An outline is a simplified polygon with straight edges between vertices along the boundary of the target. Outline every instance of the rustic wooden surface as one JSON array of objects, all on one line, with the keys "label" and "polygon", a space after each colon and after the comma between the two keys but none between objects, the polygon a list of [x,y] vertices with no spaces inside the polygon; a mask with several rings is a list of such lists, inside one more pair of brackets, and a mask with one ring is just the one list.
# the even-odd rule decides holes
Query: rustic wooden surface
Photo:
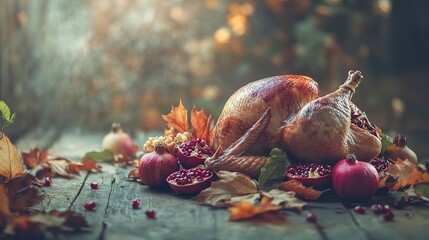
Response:
[{"label": "rustic wooden surface", "polygon": [[[429,204],[410,204],[401,210],[394,210],[396,220],[388,223],[380,216],[374,215],[368,208],[366,214],[357,214],[352,210],[353,204],[340,202],[332,192],[326,193],[321,199],[309,203],[303,212],[285,211],[285,215],[279,219],[256,219],[238,222],[228,222],[229,212],[224,209],[215,209],[197,204],[189,197],[178,196],[167,190],[153,190],[127,179],[127,175],[132,168],[116,167],[110,164],[102,164],[103,169],[102,173],[84,173],[71,179],[54,178],[51,187],[44,187],[47,197],[37,208],[48,210],[57,209],[72,209],[82,213],[87,219],[91,226],[89,231],[68,234],[67,236],[49,236],[50,239],[78,239],[82,240],[105,239],[111,240],[120,239],[214,239],[346,239],[429,239]],[[72,160],[80,160],[85,152],[99,149],[103,134],[86,132],[78,129],[61,131],[37,129],[19,140],[17,144],[21,151],[26,151],[37,145],[44,149],[48,149],[55,155],[67,157]],[[363,204],[368,207],[373,203],[390,203],[400,196],[381,192],[370,201]],[[314,212],[319,218],[318,224],[307,223],[305,217],[307,212]],[[95,201],[97,206],[95,211],[84,211],[83,204],[89,201]],[[141,208],[136,210],[131,207],[132,199],[139,197],[142,201]],[[145,214],[146,210],[156,210],[156,219],[148,219]],[[140,147],[148,134],[139,134],[135,136]],[[100,184],[99,190],[93,190],[88,186],[93,180]]]}]

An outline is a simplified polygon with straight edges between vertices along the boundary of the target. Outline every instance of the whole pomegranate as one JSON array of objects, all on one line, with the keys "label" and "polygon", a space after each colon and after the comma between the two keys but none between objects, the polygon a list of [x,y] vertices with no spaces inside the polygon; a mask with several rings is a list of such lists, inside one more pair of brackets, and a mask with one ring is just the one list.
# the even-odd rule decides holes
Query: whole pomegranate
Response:
[{"label": "whole pomegranate", "polygon": [[205,159],[213,155],[213,148],[207,144],[204,140],[197,138],[180,144],[177,149],[178,160],[183,167],[187,169],[197,166],[204,163]]},{"label": "whole pomegranate", "polygon": [[414,151],[410,149],[407,145],[407,141],[405,137],[399,134],[397,134],[394,139],[392,145],[388,146],[384,153],[385,157],[388,158],[393,159],[391,160],[396,161],[398,158],[403,160],[407,159],[412,163],[413,163],[417,164],[418,162],[417,156]]},{"label": "whole pomegranate", "polygon": [[138,170],[141,181],[146,185],[153,188],[161,187],[166,186],[167,182],[166,181],[167,176],[179,169],[178,163],[175,157],[167,152],[163,144],[156,145],[155,151],[150,153],[144,154],[140,160]]},{"label": "whole pomegranate", "polygon": [[311,186],[317,188],[326,188],[330,186],[332,181],[332,168],[330,165],[320,164],[315,163],[307,164],[298,163],[298,164],[290,166],[286,171],[285,175],[288,179],[295,180],[300,182],[306,186]]},{"label": "whole pomegranate", "polygon": [[200,166],[186,170],[182,169],[169,175],[166,179],[171,189],[178,193],[183,194],[196,194],[209,187],[211,183],[213,176],[213,172],[201,166]]},{"label": "whole pomegranate", "polygon": [[106,135],[103,139],[102,144],[102,148],[111,152],[115,154],[121,154],[125,156],[131,156],[135,154],[135,145],[133,141],[129,135],[123,131],[119,123],[113,123],[112,125],[111,132]]},{"label": "whole pomegranate", "polygon": [[334,166],[332,178],[333,178],[333,188],[337,195],[341,198],[348,201],[363,201],[368,199],[375,195],[380,179],[377,171],[374,166],[369,163],[361,161],[358,161],[354,155],[348,155],[346,159],[341,160]]}]

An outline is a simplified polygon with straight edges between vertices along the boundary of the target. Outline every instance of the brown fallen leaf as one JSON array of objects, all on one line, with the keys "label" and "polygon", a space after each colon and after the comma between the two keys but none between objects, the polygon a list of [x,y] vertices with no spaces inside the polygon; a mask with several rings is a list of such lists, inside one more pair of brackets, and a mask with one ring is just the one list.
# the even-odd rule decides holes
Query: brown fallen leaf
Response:
[{"label": "brown fallen leaf", "polygon": [[301,198],[309,200],[315,200],[319,198],[323,193],[323,191],[314,190],[313,188],[304,186],[303,184],[295,180],[290,180],[285,182],[284,182],[279,185],[279,189],[285,191],[291,191],[295,192],[298,197]]},{"label": "brown fallen leaf", "polygon": [[80,161],[81,167],[81,171],[94,171],[98,172],[101,171],[102,167],[96,163],[97,162],[92,160],[86,159],[84,159]]},{"label": "brown fallen leaf", "polygon": [[248,195],[259,194],[257,186],[255,182],[249,177],[241,173],[224,171],[220,171],[217,173],[219,180],[212,183],[210,187],[204,190],[193,199],[199,202],[207,205],[223,207],[229,206],[243,199],[236,197],[243,197],[248,198]]},{"label": "brown fallen leaf", "polygon": [[267,192],[261,192],[261,195],[268,198],[272,199],[272,204],[280,206],[283,209],[296,209],[301,211],[306,204],[307,203],[295,197],[295,192],[291,191],[284,191],[277,189],[272,189],[271,191]]},{"label": "brown fallen leaf", "polygon": [[128,178],[133,179],[139,179],[139,176],[138,169],[134,169],[130,171],[128,175]]},{"label": "brown fallen leaf", "polygon": [[6,178],[4,180],[9,180],[20,175],[24,173],[24,167],[20,155],[16,146],[12,144],[9,138],[2,132],[0,142],[0,177]]},{"label": "brown fallen leaf", "polygon": [[193,131],[192,132],[192,136],[195,138],[199,138],[205,140],[210,146],[209,138],[211,130],[211,128],[213,120],[211,114],[208,118],[203,109],[199,111],[197,111],[195,106],[194,105],[191,111],[191,123]]},{"label": "brown fallen leaf", "polygon": [[68,178],[69,177],[71,176],[68,170],[69,163],[72,161],[66,159],[63,159],[59,160],[48,160],[46,163],[45,168],[50,168],[53,174],[54,172],[55,176],[57,175]]},{"label": "brown fallen leaf", "polygon": [[63,177],[68,178],[72,177],[72,174],[80,175],[80,171],[94,171],[98,172],[101,171],[101,167],[94,160],[84,159],[79,162],[71,161],[65,158],[57,157],[50,157],[48,158],[53,160],[48,160],[43,164],[43,168],[36,173],[36,177],[41,178],[46,176],[53,177],[59,176]]},{"label": "brown fallen leaf", "polygon": [[412,186],[418,183],[429,183],[429,173],[419,168],[418,165],[413,163],[408,160],[397,159],[394,164],[389,165],[388,169],[384,172],[388,175],[396,179],[392,184],[389,190],[392,191],[397,191],[405,187]]},{"label": "brown fallen leaf", "polygon": [[9,199],[7,193],[6,185],[2,183],[0,185],[0,227],[3,226],[5,226],[9,219],[13,216],[9,206]]},{"label": "brown fallen leaf", "polygon": [[39,203],[44,199],[44,195],[40,189],[33,184],[35,177],[27,173],[19,176],[10,180],[10,181],[6,183],[6,187],[10,210],[14,212],[20,212],[24,211],[28,208],[33,206]]},{"label": "brown fallen leaf", "polygon": [[277,211],[281,209],[281,207],[277,205],[272,204],[272,199],[271,199],[267,197],[263,197],[261,200],[260,205],[255,206],[251,202],[244,200],[241,201],[228,208],[229,212],[230,210],[231,215],[229,219],[230,221],[234,221],[246,219],[268,212]]},{"label": "brown fallen leaf", "polygon": [[84,230],[89,227],[89,226],[85,218],[80,214],[72,211],[61,212],[54,210],[50,212],[37,212],[30,215],[15,216],[12,220],[10,220],[4,231],[5,234],[11,236],[19,236],[18,239],[44,239],[45,234],[49,231],[57,234],[69,232],[74,231],[80,231]]},{"label": "brown fallen leaf", "polygon": [[171,128],[175,129],[178,133],[182,133],[188,131],[189,129],[187,110],[183,105],[181,100],[180,99],[178,107],[172,107],[172,109],[170,113],[166,115],[162,115],[162,118],[167,122],[167,126],[171,129]]},{"label": "brown fallen leaf", "polygon": [[32,169],[40,164],[44,163],[48,158],[49,152],[47,151],[41,151],[37,145],[35,148],[30,149],[30,150],[28,153],[22,152],[23,161],[25,165],[28,169]]}]

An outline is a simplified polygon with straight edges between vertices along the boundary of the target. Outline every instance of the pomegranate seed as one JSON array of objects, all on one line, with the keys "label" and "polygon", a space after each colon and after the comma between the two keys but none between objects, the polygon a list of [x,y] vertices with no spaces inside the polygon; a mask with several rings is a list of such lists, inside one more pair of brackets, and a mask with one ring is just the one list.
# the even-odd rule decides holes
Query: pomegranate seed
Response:
[{"label": "pomegranate seed", "polygon": [[318,222],[317,221],[317,216],[313,213],[308,213],[307,216],[306,220],[309,222],[314,223]]},{"label": "pomegranate seed", "polygon": [[91,189],[98,189],[99,187],[98,183],[96,182],[91,182],[90,185]]},{"label": "pomegranate seed", "polygon": [[132,203],[132,207],[135,209],[138,209],[141,202],[139,198],[135,198],[137,199],[134,199]]},{"label": "pomegranate seed", "polygon": [[359,205],[355,207],[354,210],[355,212],[361,214],[365,213],[365,210],[366,208],[360,205]]},{"label": "pomegranate seed", "polygon": [[46,177],[44,181],[44,186],[51,186],[52,180],[50,177]]},{"label": "pomegranate seed", "polygon": [[151,219],[155,219],[156,215],[156,212],[152,210],[150,211],[146,211],[145,213],[147,217],[147,218]]},{"label": "pomegranate seed", "polygon": [[94,202],[88,202],[84,204],[84,208],[87,210],[92,210],[96,207],[96,203]]},{"label": "pomegranate seed", "polygon": [[383,217],[385,221],[392,221],[394,220],[394,216],[393,212],[389,211],[389,212],[384,213]]},{"label": "pomegranate seed", "polygon": [[380,214],[384,212],[383,211],[384,207],[382,205],[378,204],[374,204],[371,206],[371,210],[376,214]]},{"label": "pomegranate seed", "polygon": [[383,206],[383,213],[386,213],[391,211],[391,207],[390,206],[386,204],[386,205]]}]

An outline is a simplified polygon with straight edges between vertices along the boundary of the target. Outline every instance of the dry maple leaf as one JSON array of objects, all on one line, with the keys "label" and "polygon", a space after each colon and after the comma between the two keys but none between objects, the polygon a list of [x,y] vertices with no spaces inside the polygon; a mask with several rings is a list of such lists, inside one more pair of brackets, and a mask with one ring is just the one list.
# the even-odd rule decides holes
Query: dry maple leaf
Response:
[{"label": "dry maple leaf", "polygon": [[28,153],[22,152],[23,160],[24,163],[28,169],[32,169],[38,165],[43,163],[47,160],[49,153],[48,151],[41,151],[37,145],[35,148],[30,149],[30,150]]},{"label": "dry maple leaf", "polygon": [[71,174],[81,175],[80,174],[81,171],[100,171],[101,167],[95,161],[87,159],[83,159],[82,161],[78,162],[71,161],[67,159],[58,157],[51,160],[47,160],[40,171],[37,172],[36,175],[39,178],[46,176],[54,177],[59,176],[68,178],[72,176]]},{"label": "dry maple leaf", "polygon": [[9,200],[9,204],[10,210],[14,212],[25,211],[29,207],[31,207],[39,203],[43,200],[44,196],[40,189],[33,185],[33,180],[34,182],[35,177],[27,173],[10,180],[6,185],[7,193]]},{"label": "dry maple leaf", "polygon": [[167,126],[171,129],[172,128],[176,130],[177,132],[181,133],[185,132],[189,130],[189,126],[187,116],[187,110],[183,105],[181,100],[180,99],[178,107],[173,107],[172,105],[172,109],[170,113],[166,115],[162,115],[162,118],[167,122]]},{"label": "dry maple leaf", "polygon": [[208,118],[202,109],[199,111],[197,111],[194,105],[191,112],[191,120],[192,130],[193,128],[192,136],[195,138],[199,138],[205,140],[210,146],[209,140],[210,132],[213,120],[211,114]]},{"label": "dry maple leaf", "polygon": [[199,202],[214,206],[222,206],[220,207],[229,206],[232,204],[242,200],[242,199],[236,197],[240,197],[249,198],[248,194],[249,195],[255,194],[259,195],[256,183],[249,177],[241,173],[224,171],[219,171],[217,174],[220,180],[213,182],[210,187],[204,190],[193,199]]},{"label": "dry maple leaf", "polygon": [[295,192],[298,197],[301,198],[309,200],[315,200],[319,198],[322,195],[323,191],[314,190],[313,188],[304,186],[303,184],[295,180],[290,180],[285,182],[284,182],[279,185],[279,189],[285,191],[291,191]]},{"label": "dry maple leaf", "polygon": [[244,200],[241,201],[228,208],[231,214],[229,220],[234,221],[251,218],[253,217],[267,212],[276,211],[280,210],[281,208],[280,206],[272,204],[272,199],[271,199],[267,197],[262,197],[260,204],[260,205],[256,206],[251,203],[251,202]]},{"label": "dry maple leaf", "polygon": [[386,170],[386,174],[396,179],[389,191],[396,191],[400,189],[405,187],[412,186],[418,183],[429,183],[429,172],[419,169],[418,165],[413,163],[408,160],[397,159],[394,164],[389,165],[388,169]]},{"label": "dry maple leaf", "polygon": [[272,204],[280,206],[283,209],[296,209],[301,211],[306,204],[305,202],[297,198],[295,192],[291,191],[284,191],[276,189],[272,189],[271,191],[267,192],[261,192],[261,195],[268,198],[272,199]]},{"label": "dry maple leaf", "polygon": [[11,143],[9,138],[5,134],[1,134],[0,145],[0,176],[4,176],[5,180],[9,180],[20,175],[24,172],[24,167],[20,155],[16,146]]}]

